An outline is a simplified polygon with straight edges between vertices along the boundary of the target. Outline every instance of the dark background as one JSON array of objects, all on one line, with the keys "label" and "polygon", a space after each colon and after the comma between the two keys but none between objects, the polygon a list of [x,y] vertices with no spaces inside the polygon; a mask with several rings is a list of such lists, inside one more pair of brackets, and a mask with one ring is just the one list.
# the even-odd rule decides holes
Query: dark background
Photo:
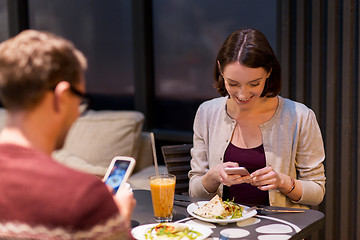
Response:
[{"label": "dark background", "polygon": [[50,31],[69,39],[89,58],[89,69],[87,73],[88,91],[92,96],[92,109],[129,109],[143,112],[146,119],[144,131],[155,131],[156,146],[192,142],[192,122],[199,103],[219,95],[212,87],[212,75],[216,54],[228,34],[242,27],[254,27],[263,32],[269,40],[281,63],[283,84],[281,95],[305,104],[314,110],[322,131],[326,153],[325,165],[327,179],[325,200],[317,208],[325,213],[325,224],[323,230],[312,235],[311,239],[360,239],[360,182],[360,166],[358,162],[360,137],[359,120],[360,111],[359,80],[359,0],[173,0],[108,0],[104,1],[88,0],[0,0],[0,42],[24,29],[31,28]]}]

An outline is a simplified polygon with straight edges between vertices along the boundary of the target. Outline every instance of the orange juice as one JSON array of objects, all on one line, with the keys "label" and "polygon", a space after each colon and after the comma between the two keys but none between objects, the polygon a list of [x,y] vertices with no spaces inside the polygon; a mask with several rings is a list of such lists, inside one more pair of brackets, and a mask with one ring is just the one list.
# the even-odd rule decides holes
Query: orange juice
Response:
[{"label": "orange juice", "polygon": [[175,187],[176,177],[170,174],[160,174],[162,175],[150,177],[150,184],[154,214],[156,220],[161,222],[164,221],[172,221],[172,214],[174,198]]}]

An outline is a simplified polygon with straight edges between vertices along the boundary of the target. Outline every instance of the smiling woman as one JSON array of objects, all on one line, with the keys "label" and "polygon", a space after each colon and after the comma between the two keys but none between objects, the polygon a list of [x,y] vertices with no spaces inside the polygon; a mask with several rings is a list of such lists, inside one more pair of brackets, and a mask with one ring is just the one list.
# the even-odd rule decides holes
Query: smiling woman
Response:
[{"label": "smiling woman", "polygon": [[[227,89],[225,88],[224,79],[225,68],[229,68],[230,72],[233,68],[236,70],[236,65],[232,66],[231,64],[239,64],[247,68],[245,74],[250,75],[252,78],[246,80],[250,81],[263,78],[261,71],[266,75],[266,84],[262,93],[261,96],[274,97],[279,93],[281,85],[280,65],[272,49],[265,36],[259,31],[252,29],[243,29],[243,30],[232,33],[225,41],[218,54],[215,66],[214,78],[215,80],[214,84],[220,95],[224,96],[228,95]],[[244,73],[244,68],[237,70],[240,72],[234,72],[232,76],[226,76],[235,81],[240,76]]]},{"label": "smiling woman", "polygon": [[[264,68],[250,68],[243,65],[238,62],[228,63],[223,73],[221,73],[222,78],[224,79],[225,87],[229,95],[236,101],[240,103],[247,103],[254,99],[254,97],[260,98],[264,90],[265,83],[271,73],[266,71]],[[219,67],[220,69],[220,62]]]},{"label": "smiling woman", "polygon": [[[212,198],[216,193],[224,199],[232,199],[236,202],[249,205],[267,205],[289,207],[306,208],[310,205],[318,205],[323,199],[325,192],[325,178],[323,162],[325,156],[321,133],[314,112],[304,105],[279,96],[281,84],[280,65],[272,49],[265,36],[257,30],[248,28],[233,32],[225,41],[218,54],[215,63],[215,80],[214,85],[221,97],[204,102],[198,109],[194,122],[194,139],[192,153],[189,190],[190,196]],[[242,176],[238,174],[227,174],[224,169],[239,166],[244,167],[249,170],[251,176]]]}]

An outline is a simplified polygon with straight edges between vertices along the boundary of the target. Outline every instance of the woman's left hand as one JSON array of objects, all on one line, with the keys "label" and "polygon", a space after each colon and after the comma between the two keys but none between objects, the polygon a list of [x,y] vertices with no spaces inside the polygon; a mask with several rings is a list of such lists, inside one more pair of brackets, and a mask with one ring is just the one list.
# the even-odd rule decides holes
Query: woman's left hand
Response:
[{"label": "woman's left hand", "polygon": [[271,166],[267,166],[267,167],[259,169],[250,174],[250,184],[254,186],[257,186],[259,190],[265,191],[273,189],[281,189],[284,187],[283,184],[284,183],[283,178],[283,174],[277,173]]}]

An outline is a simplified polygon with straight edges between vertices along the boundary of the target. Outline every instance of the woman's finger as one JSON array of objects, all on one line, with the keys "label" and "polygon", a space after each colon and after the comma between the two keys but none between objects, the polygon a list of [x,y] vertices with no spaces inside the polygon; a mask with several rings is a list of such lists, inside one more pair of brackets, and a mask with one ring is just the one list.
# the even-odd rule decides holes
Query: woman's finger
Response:
[{"label": "woman's finger", "polygon": [[276,185],[272,184],[268,185],[258,186],[258,189],[263,191],[272,190],[270,189],[275,189],[276,187]]},{"label": "woman's finger", "polygon": [[257,170],[250,174],[251,177],[255,177],[263,175],[271,171],[273,171],[273,168],[270,166],[268,166]]},{"label": "woman's finger", "polygon": [[231,179],[229,176],[227,179],[224,183],[226,185],[234,185],[244,183],[249,183],[250,177],[248,176],[241,177],[240,175],[231,175]]}]

